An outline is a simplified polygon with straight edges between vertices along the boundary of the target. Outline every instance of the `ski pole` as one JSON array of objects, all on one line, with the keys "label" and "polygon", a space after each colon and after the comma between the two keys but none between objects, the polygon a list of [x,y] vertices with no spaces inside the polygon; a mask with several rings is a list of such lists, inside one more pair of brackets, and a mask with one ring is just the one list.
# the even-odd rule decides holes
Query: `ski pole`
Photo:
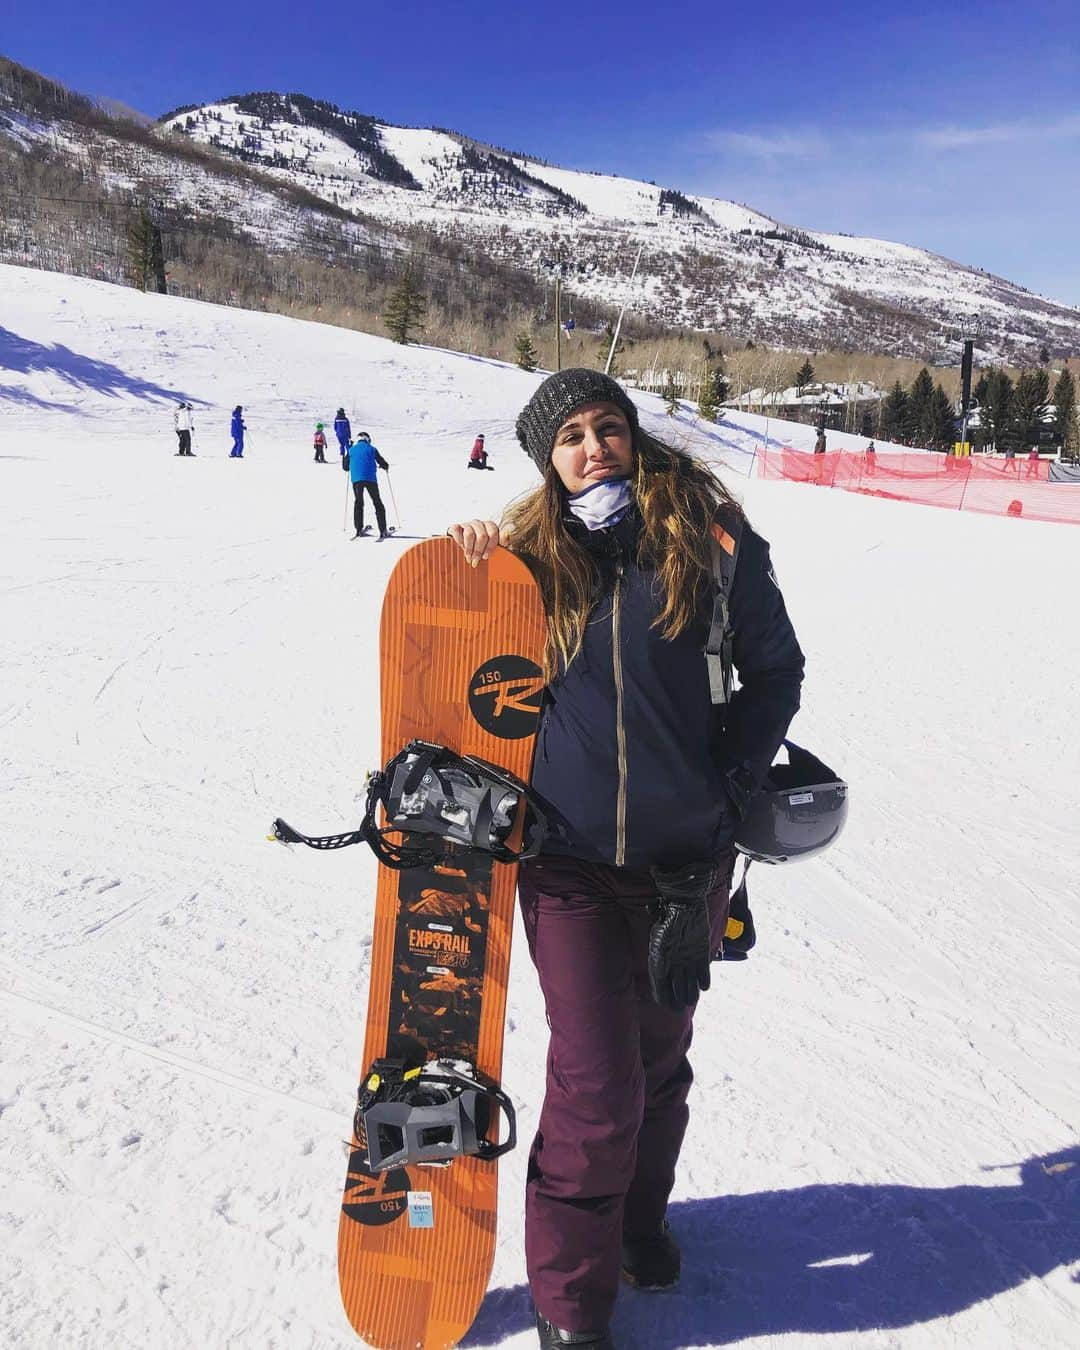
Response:
[{"label": "ski pole", "polygon": [[387,484],[389,489],[396,520],[396,528],[400,530],[401,524],[400,513],[398,507],[392,485],[391,477],[389,469],[386,469]]},{"label": "ski pole", "polygon": [[351,484],[349,475],[346,471],[345,478],[345,495],[343,525],[343,531],[348,533],[348,520],[349,500]]}]

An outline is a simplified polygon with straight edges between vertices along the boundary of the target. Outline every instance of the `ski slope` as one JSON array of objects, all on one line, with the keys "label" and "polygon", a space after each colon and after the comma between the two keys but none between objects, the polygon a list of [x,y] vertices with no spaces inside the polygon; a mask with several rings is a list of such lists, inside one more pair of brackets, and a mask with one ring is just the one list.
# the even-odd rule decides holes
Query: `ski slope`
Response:
[{"label": "ski slope", "polygon": [[[339,1350],[357,1344],[337,1304],[335,1232],[361,1048],[375,863],[359,848],[326,856],[266,842],[274,815],[315,833],[354,825],[378,745],[377,626],[382,587],[408,539],[498,507],[535,480],[511,426],[538,377],[491,362],[286,319],[154,296],[50,274],[0,266],[0,813],[4,838],[0,935],[0,1344],[29,1350]],[[670,1218],[685,1251],[684,1282],[672,1296],[621,1294],[614,1327],[621,1350],[741,1345],[812,1350],[1049,1350],[1077,1345],[1080,1244],[1077,897],[1080,890],[1077,532],[1067,527],[941,511],[745,477],[765,422],[742,415],[705,430],[638,395],[646,420],[722,464],[772,553],[808,661],[803,705],[792,732],[849,779],[852,815],[839,845],[811,865],[750,872],[759,944],[748,963],[719,968],[698,1013],[691,1123]],[[344,474],[312,463],[311,430],[342,403],[388,459],[402,539],[352,542],[343,528]],[[490,1293],[468,1344],[533,1347],[522,1252],[524,1145],[502,1164],[499,1244]],[[541,998],[519,933],[511,979],[505,1079],[527,1141],[540,1109],[546,1032]],[[177,466],[171,408],[179,397],[195,404],[197,458]],[[228,460],[228,411],[241,402],[249,427],[247,458]],[[467,449],[482,429],[497,472],[466,472]]]}]

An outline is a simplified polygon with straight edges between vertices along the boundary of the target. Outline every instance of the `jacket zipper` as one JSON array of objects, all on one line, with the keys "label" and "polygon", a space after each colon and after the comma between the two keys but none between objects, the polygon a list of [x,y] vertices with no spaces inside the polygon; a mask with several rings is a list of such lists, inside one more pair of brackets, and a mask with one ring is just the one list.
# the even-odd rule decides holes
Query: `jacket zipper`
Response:
[{"label": "jacket zipper", "polygon": [[612,619],[613,665],[616,694],[616,718],[618,769],[618,787],[616,813],[616,841],[615,866],[623,866],[625,859],[626,837],[627,777],[626,744],[624,720],[624,691],[620,644],[621,616],[621,586],[624,570],[621,558],[616,562],[616,581],[613,596]]}]

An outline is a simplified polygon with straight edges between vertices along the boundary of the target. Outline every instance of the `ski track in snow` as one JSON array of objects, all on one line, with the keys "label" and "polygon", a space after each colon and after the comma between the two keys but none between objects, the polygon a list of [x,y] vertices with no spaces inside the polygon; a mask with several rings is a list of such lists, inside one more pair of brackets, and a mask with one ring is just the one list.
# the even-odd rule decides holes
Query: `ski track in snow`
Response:
[{"label": "ski track in snow", "polygon": [[[38,353],[32,370],[0,370],[0,802],[6,839],[0,930],[0,1342],[23,1350],[340,1349],[357,1344],[337,1303],[336,1224],[361,1047],[375,863],[358,849],[324,856],[266,842],[275,814],[316,833],[354,825],[378,746],[377,628],[384,581],[406,542],[353,541],[345,475],[311,463],[311,428],[343,402],[387,458],[407,535],[441,534],[449,520],[491,514],[534,480],[511,427],[539,375],[428,348],[16,268],[0,268],[0,323]],[[791,733],[842,771],[852,787],[849,829],[829,855],[807,866],[750,871],[759,946],[745,965],[720,968],[698,1014],[691,1123],[671,1213],[686,1262],[678,1294],[620,1296],[614,1328],[622,1350],[722,1346],[1060,1350],[1075,1345],[1080,1305],[1080,1155],[1076,1138],[1080,743],[1067,674],[1080,666],[1073,528],[955,513],[746,478],[766,423],[743,414],[708,429],[639,395],[644,420],[722,466],[766,537],[809,663],[802,710]],[[490,1292],[467,1345],[533,1346],[522,1246],[525,1145],[503,1162],[499,1239]],[[514,950],[504,1077],[528,1141],[539,1113],[546,1036],[542,1002],[521,940]],[[176,465],[170,403],[145,389],[177,390],[196,403],[196,459]],[[241,401],[250,429],[245,462],[226,459],[228,411]],[[476,430],[485,430],[496,474],[471,475],[463,467]],[[808,450],[814,431],[771,422],[769,435]]]}]

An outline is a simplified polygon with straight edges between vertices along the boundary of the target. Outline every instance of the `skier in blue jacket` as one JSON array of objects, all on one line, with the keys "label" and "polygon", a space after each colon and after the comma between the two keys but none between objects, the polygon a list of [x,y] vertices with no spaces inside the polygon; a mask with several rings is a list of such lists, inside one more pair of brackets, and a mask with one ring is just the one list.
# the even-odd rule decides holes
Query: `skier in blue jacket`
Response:
[{"label": "skier in blue jacket", "polygon": [[343,408],[338,408],[333,426],[339,445],[339,455],[343,457],[349,450],[352,437],[350,423]]},{"label": "skier in blue jacket", "polygon": [[230,457],[243,458],[244,442],[244,433],[247,428],[242,416],[242,405],[237,405],[233,410],[230,430],[233,441]]},{"label": "skier in blue jacket", "polygon": [[365,533],[364,520],[364,491],[370,495],[375,511],[380,541],[388,536],[385,510],[377,483],[377,467],[387,470],[390,466],[372,443],[367,432],[360,432],[349,449],[350,475],[354,493],[354,538],[359,538]]}]

